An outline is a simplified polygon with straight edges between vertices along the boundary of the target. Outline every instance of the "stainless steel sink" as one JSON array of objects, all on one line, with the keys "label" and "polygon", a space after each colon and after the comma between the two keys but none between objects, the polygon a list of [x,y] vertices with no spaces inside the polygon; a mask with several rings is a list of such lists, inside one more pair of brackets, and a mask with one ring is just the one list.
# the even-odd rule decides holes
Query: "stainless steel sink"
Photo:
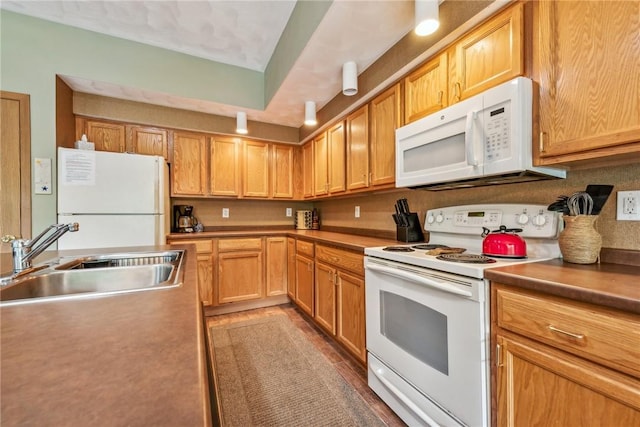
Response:
[{"label": "stainless steel sink", "polygon": [[124,253],[90,256],[72,259],[62,258],[45,268],[18,278],[0,288],[0,306],[93,296],[100,296],[141,291],[173,288],[181,285],[183,277],[182,261],[184,251],[168,251],[162,252]]}]

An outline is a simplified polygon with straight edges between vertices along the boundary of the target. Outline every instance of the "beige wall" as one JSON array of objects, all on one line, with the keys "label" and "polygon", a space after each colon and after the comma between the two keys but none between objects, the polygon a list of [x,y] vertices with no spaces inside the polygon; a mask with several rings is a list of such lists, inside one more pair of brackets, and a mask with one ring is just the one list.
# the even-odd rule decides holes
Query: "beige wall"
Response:
[{"label": "beige wall", "polygon": [[[412,211],[418,211],[422,224],[427,209],[456,205],[486,203],[531,203],[549,205],[560,195],[570,195],[574,192],[584,190],[588,184],[606,184],[615,185],[613,192],[603,209],[596,223],[597,230],[602,234],[604,247],[640,250],[640,221],[616,221],[616,191],[640,190],[640,164],[624,166],[600,168],[590,170],[570,171],[566,180],[539,181],[531,183],[511,184],[434,192],[418,190],[399,190],[392,192],[333,200],[322,201],[315,204],[319,212],[321,226],[332,226],[394,231],[395,227],[391,215],[394,211],[394,202],[401,197],[407,197]],[[361,218],[354,218],[354,206],[360,206]]]}]

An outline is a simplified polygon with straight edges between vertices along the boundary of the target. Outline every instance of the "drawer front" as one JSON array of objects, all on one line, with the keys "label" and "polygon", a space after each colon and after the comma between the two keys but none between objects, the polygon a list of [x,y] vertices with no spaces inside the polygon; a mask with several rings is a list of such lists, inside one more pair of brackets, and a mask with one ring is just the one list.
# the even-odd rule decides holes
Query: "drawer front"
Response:
[{"label": "drawer front", "polygon": [[196,248],[198,254],[205,253],[210,254],[213,250],[213,240],[209,239],[197,239],[193,240],[176,240],[170,241],[170,244],[195,244]]},{"label": "drawer front", "polygon": [[245,250],[262,250],[262,238],[244,238],[242,239],[220,239],[218,242],[218,248],[219,252],[223,252]]},{"label": "drawer front", "polygon": [[363,255],[353,252],[332,247],[320,245],[316,245],[316,259],[317,259],[343,269],[353,272],[362,276],[364,275]]},{"label": "drawer front", "polygon": [[497,322],[499,327],[506,329],[624,372],[640,378],[640,360],[638,356],[640,347],[640,317],[630,314],[588,304],[532,293],[514,292],[499,287],[496,292],[497,300]]},{"label": "drawer front", "polygon": [[297,240],[296,243],[296,253],[301,254],[303,254],[312,257],[314,256],[314,243],[306,241],[301,240]]}]

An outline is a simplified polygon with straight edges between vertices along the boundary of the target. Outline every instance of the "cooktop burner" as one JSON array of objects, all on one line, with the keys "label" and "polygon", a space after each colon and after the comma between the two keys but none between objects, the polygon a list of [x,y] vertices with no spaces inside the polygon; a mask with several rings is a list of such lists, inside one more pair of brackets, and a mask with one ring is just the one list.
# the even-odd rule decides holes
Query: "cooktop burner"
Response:
[{"label": "cooktop burner", "polygon": [[442,254],[435,257],[438,259],[448,261],[463,263],[482,264],[495,263],[496,260],[487,257],[483,255],[465,254]]},{"label": "cooktop burner", "polygon": [[448,248],[448,246],[439,244],[419,244],[411,246],[413,249],[424,250],[430,250],[440,248]]},{"label": "cooktop burner", "polygon": [[397,252],[414,252],[414,249],[410,248],[412,247],[404,246],[390,246],[382,248],[384,251]]}]

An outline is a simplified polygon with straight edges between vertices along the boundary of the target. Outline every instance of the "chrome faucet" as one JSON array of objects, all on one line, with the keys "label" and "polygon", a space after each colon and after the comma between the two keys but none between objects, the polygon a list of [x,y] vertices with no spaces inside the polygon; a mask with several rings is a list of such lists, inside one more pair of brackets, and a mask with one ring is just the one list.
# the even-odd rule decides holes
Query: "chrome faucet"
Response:
[{"label": "chrome faucet", "polygon": [[[13,236],[8,235],[2,237],[2,242],[6,243],[11,242],[13,255],[13,269],[14,275],[22,272],[25,270],[32,268],[32,260],[40,254],[52,244],[57,241],[60,237],[68,231],[74,232],[79,230],[79,223],[70,223],[68,224],[54,224],[50,226],[33,239],[17,239]],[[37,245],[35,244],[48,233],[53,230],[47,238]]]}]

